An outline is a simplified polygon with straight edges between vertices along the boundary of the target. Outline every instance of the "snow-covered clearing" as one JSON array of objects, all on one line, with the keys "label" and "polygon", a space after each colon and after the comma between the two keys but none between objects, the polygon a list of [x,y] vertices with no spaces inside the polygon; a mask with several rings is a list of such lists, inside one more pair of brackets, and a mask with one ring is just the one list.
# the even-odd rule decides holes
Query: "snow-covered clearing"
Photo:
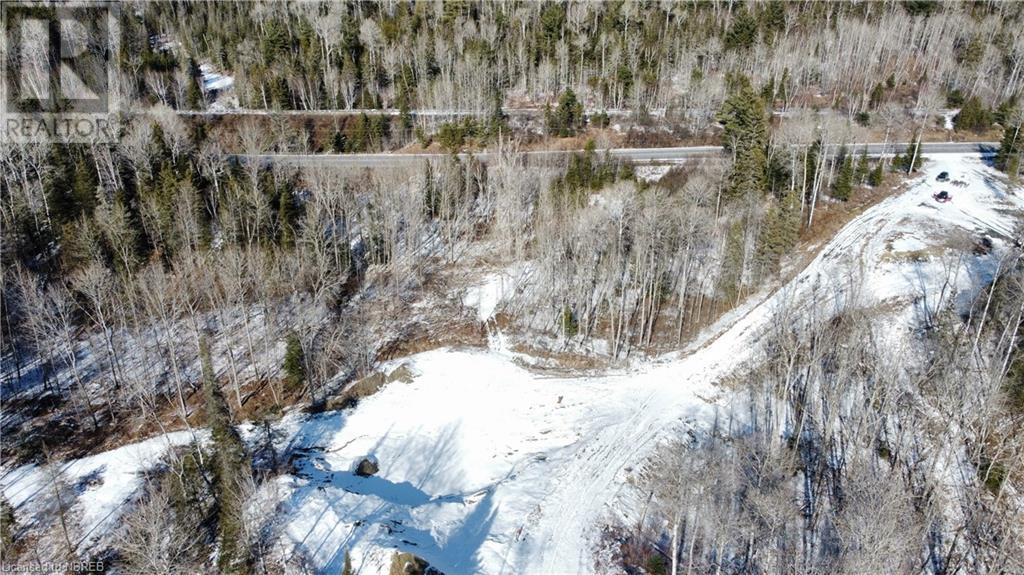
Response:
[{"label": "snow-covered clearing", "polygon": [[[403,360],[414,375],[409,382],[394,381],[350,411],[310,416],[290,414],[279,425],[280,449],[295,454],[294,474],[279,476],[268,491],[279,494],[282,553],[304,555],[321,573],[339,573],[347,550],[359,574],[386,573],[395,548],[415,553],[446,573],[534,573],[547,575],[594,572],[601,525],[613,519],[635,522],[640,510],[627,503],[635,494],[630,479],[660,441],[681,430],[704,430],[741,412],[742,401],[719,382],[760,358],[759,342],[778,320],[780,309],[794,305],[838,310],[845,304],[885,309],[885,325],[894,342],[948,302],[963,305],[992,277],[1002,251],[1015,238],[1015,227],[1024,201],[1007,191],[998,174],[975,155],[934,155],[907,190],[874,206],[846,225],[799,274],[783,287],[753,299],[708,328],[687,351],[598,377],[550,378],[527,369],[514,355],[497,350],[432,350]],[[475,308],[480,321],[491,319],[508,293],[509,278],[497,272],[466,293],[462,302]],[[103,485],[122,480],[120,491],[82,504],[87,516],[94,519],[129,498],[140,482],[128,466],[105,472]],[[24,506],[35,468],[21,468],[7,473],[0,483],[14,504]],[[352,473],[354,463],[368,454],[380,461],[379,474],[363,478]],[[68,464],[67,469],[95,470],[117,450]],[[932,195],[948,189],[953,201],[938,204]],[[952,182],[939,184],[935,175],[949,171]]]},{"label": "snow-covered clearing", "polygon": [[[292,444],[313,449],[298,475],[282,479],[289,513],[287,537],[328,573],[339,569],[346,549],[351,552],[361,573],[386,572],[393,548],[412,551],[448,573],[573,573],[593,571],[599,525],[612,515],[628,516],[634,509],[615,509],[616,500],[630,489],[628,479],[662,437],[684,426],[704,428],[729,413],[733,396],[714,384],[758,356],[757,343],[770,327],[780,306],[811,301],[893,306],[893,334],[904,333],[955,293],[972,293],[990,278],[1001,247],[1011,240],[1021,200],[1006,193],[995,172],[974,155],[933,156],[921,177],[905,192],[876,205],[847,225],[791,283],[714,325],[695,351],[612,375],[592,378],[547,379],[521,368],[512,358],[492,352],[436,350],[412,357],[413,383],[393,383],[352,411],[294,423]],[[469,293],[465,301],[477,307],[481,321],[491,316],[503,293],[501,275],[493,275]],[[349,472],[358,457],[372,453],[381,463],[381,474],[367,480]],[[953,239],[966,246],[987,236],[995,247],[991,253],[961,260]],[[941,205],[931,197],[943,187],[934,178],[941,170],[951,173],[953,201]]]},{"label": "snow-covered clearing", "polygon": [[[714,384],[757,356],[757,342],[770,327],[777,310],[789,302],[830,301],[869,306],[887,302],[895,308],[894,333],[904,332],[955,292],[972,293],[990,278],[1000,248],[1011,240],[1021,200],[1006,193],[995,172],[974,155],[936,155],[908,190],[875,206],[847,225],[791,283],[711,328],[703,346],[693,352],[601,378],[545,379],[518,366],[512,359],[490,352],[435,350],[409,359],[416,376],[412,383],[393,383],[349,413],[294,423],[293,444],[314,448],[299,477],[281,479],[289,495],[287,536],[328,573],[338,569],[347,548],[363,573],[386,572],[392,548],[413,551],[448,573],[575,573],[592,571],[599,525],[613,514],[628,516],[634,509],[615,509],[615,502],[629,487],[628,478],[662,437],[684,426],[704,428],[731,411],[732,396]],[[473,295],[482,319],[490,316],[501,291],[497,277],[489,277]],[[994,247],[992,253],[961,260],[949,241],[974,242],[988,236]],[[366,480],[348,471],[355,460],[371,453],[382,463],[380,475]],[[940,205],[931,196],[942,188],[934,179],[942,170],[966,185],[950,186],[954,201]],[[930,245],[929,253],[906,253]]]}]

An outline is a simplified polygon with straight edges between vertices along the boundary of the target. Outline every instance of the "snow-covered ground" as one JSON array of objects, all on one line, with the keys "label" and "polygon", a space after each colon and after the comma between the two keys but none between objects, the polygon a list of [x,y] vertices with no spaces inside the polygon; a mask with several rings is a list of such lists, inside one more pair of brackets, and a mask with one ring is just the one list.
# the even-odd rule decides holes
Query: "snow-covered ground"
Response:
[{"label": "snow-covered ground", "polygon": [[[278,477],[269,492],[278,494],[282,553],[304,555],[321,573],[339,573],[346,551],[361,575],[387,572],[394,549],[416,553],[446,573],[513,573],[562,574],[594,572],[601,524],[613,519],[635,523],[639,510],[628,504],[634,494],[630,478],[661,440],[684,429],[703,430],[742,412],[742,401],[718,383],[759,357],[759,343],[776,322],[780,310],[794,306],[848,304],[883,310],[894,342],[948,302],[963,306],[991,277],[1007,244],[1012,243],[1024,200],[1008,191],[998,174],[975,155],[933,155],[907,190],[863,212],[827,243],[809,265],[782,288],[761,294],[709,328],[685,351],[600,377],[549,377],[527,369],[515,355],[498,350],[438,349],[402,359],[414,376],[408,381],[396,380],[349,411],[311,416],[292,414],[279,424],[280,448],[295,454],[294,473]],[[489,276],[463,296],[482,322],[492,318],[508,295],[508,280],[500,273]],[[18,489],[30,484],[31,467],[10,471],[0,483],[15,505],[28,505]],[[375,456],[381,469],[374,477],[359,477],[351,471],[361,457]],[[96,499],[106,503],[126,500],[139,483],[126,475],[127,486],[113,496]],[[88,458],[67,465],[85,470],[98,466]],[[939,204],[932,196],[947,189],[953,201]],[[935,181],[941,171],[950,172],[950,183]],[[102,517],[102,510],[91,510],[89,517]]]},{"label": "snow-covered ground", "polygon": [[462,301],[465,306],[477,309],[477,321],[484,322],[492,318],[500,311],[499,306],[514,294],[517,284],[517,276],[513,270],[491,273],[485,277],[483,282],[466,290],[463,296]]},{"label": "snow-covered ground", "polygon": [[[745,365],[781,306],[812,301],[891,306],[894,338],[916,325],[956,293],[972,294],[990,278],[1001,248],[1011,239],[1022,201],[1006,192],[996,172],[972,155],[935,155],[908,190],[873,207],[846,226],[790,284],[728,316],[708,331],[697,350],[616,374],[592,378],[548,379],[526,370],[510,357],[486,351],[435,350],[409,358],[416,376],[411,383],[393,383],[346,415],[337,414],[293,424],[293,444],[314,449],[298,476],[281,479],[288,496],[288,538],[328,573],[339,568],[345,551],[350,550],[361,573],[386,572],[391,551],[397,547],[417,554],[450,573],[576,573],[593,571],[599,524],[614,514],[625,518],[634,510],[614,507],[629,486],[628,480],[659,440],[684,427],[703,428],[732,413],[733,396],[714,384]],[[477,306],[481,321],[491,316],[504,291],[498,274],[468,293],[465,303]],[[353,463],[369,453],[382,462],[379,476],[363,480],[349,472]],[[987,237],[994,247],[992,253],[961,259],[960,254]],[[932,195],[948,188],[954,200],[939,204]],[[943,185],[934,179],[940,171],[949,171],[952,181]]]},{"label": "snow-covered ground", "polygon": [[142,485],[143,474],[154,469],[170,447],[184,445],[196,439],[203,440],[208,434],[204,431],[180,431],[154,437],[148,440],[68,462],[54,462],[47,468],[32,464],[5,470],[0,477],[0,489],[14,508],[20,524],[29,524],[38,519],[37,515],[56,512],[55,502],[59,492],[63,505],[70,504],[70,515],[74,518],[73,541],[80,550],[89,549],[116,528],[126,503],[132,499]]},{"label": "snow-covered ground", "polygon": [[[593,571],[599,525],[614,514],[627,519],[632,510],[614,505],[629,487],[629,478],[661,438],[684,427],[704,428],[731,414],[733,396],[714,385],[751,359],[781,306],[811,301],[891,306],[894,338],[958,293],[973,293],[990,278],[1000,251],[1012,237],[1023,202],[1006,191],[997,174],[974,155],[935,155],[908,190],[873,207],[846,226],[791,283],[711,327],[702,347],[688,353],[619,373],[596,378],[548,379],[526,370],[504,355],[483,351],[436,350],[409,358],[416,376],[411,383],[393,383],[351,412],[293,424],[293,444],[315,448],[299,476],[281,479],[288,496],[288,538],[329,573],[339,568],[345,551],[350,550],[361,573],[386,572],[391,551],[398,548],[416,553],[448,573],[583,573]],[[502,290],[497,277],[488,277],[470,298],[485,320]],[[348,471],[359,456],[373,454],[381,463],[380,475],[364,480]],[[961,258],[960,253],[987,236],[994,247],[990,254]],[[931,197],[941,189],[949,189],[954,200],[941,204]],[[952,183],[935,182],[940,171],[950,172]]]},{"label": "snow-covered ground", "polygon": [[945,130],[950,131],[954,130],[954,119],[960,111],[959,109],[951,109],[947,110],[944,110],[940,113],[943,120],[943,126]]},{"label": "snow-covered ground", "polygon": [[223,91],[234,86],[234,77],[222,74],[216,71],[211,64],[200,64],[201,79],[204,91]]},{"label": "snow-covered ground", "polygon": [[646,183],[651,183],[659,181],[662,177],[670,171],[673,166],[669,165],[639,165],[634,168],[635,174],[637,179]]}]

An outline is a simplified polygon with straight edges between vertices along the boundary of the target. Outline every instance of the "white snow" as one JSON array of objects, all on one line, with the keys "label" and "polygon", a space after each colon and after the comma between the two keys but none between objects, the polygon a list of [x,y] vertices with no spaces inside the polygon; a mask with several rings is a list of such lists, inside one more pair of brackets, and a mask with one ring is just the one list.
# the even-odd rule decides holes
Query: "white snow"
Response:
[{"label": "white snow", "polygon": [[200,64],[201,79],[204,91],[221,91],[230,88],[234,85],[234,78],[217,72],[211,64]]},{"label": "white snow", "polygon": [[953,121],[955,117],[960,111],[960,109],[950,109],[942,111],[943,125],[945,130],[950,131],[954,129]]},{"label": "white snow", "polygon": [[667,165],[639,165],[634,168],[636,177],[643,182],[650,183],[659,181],[673,166]]},{"label": "white snow", "polygon": [[[836,301],[871,307],[883,303],[892,307],[891,326],[895,338],[957,294],[972,294],[990,278],[1000,253],[1013,238],[1024,201],[1008,192],[998,174],[975,155],[933,155],[906,191],[877,204],[844,226],[803,271],[781,289],[761,294],[720,319],[683,352],[598,377],[552,377],[528,370],[517,356],[494,350],[434,350],[403,359],[415,375],[410,382],[394,381],[350,411],[310,416],[291,414],[279,425],[281,449],[297,455],[293,473],[275,478],[284,553],[304,555],[319,572],[338,573],[348,551],[359,574],[387,573],[394,549],[416,553],[446,573],[568,574],[593,572],[601,524],[613,518],[634,525],[641,510],[624,502],[636,493],[629,479],[661,440],[683,429],[701,430],[738,415],[743,401],[716,384],[759,357],[759,342],[775,323],[782,307]],[[147,468],[123,448],[68,464],[68,477],[82,477],[98,469],[104,483],[79,498],[87,523],[100,523],[139,487],[138,471]],[[492,318],[516,284],[498,271],[464,293],[463,300],[482,322]],[[24,505],[41,484],[39,470],[31,466],[12,471],[0,479],[4,492],[16,505]],[[368,454],[379,461],[380,473],[367,479],[352,474],[353,463]],[[986,236],[993,246],[989,255],[973,255],[968,246]],[[940,205],[931,196],[947,188],[954,199]],[[948,171],[959,185],[934,181],[939,171]],[[147,442],[133,447],[152,458],[158,451]]]},{"label": "white snow", "polygon": [[[707,421],[715,409],[699,396],[716,392],[708,385],[655,386],[687,375],[675,366],[656,366],[649,371],[585,379],[544,378],[522,368],[506,356],[489,352],[437,350],[414,356],[409,364],[418,375],[410,384],[394,382],[347,414],[337,413],[295,423],[291,444],[314,449],[310,457],[298,463],[298,478],[284,477],[281,491],[289,492],[287,536],[324,571],[339,570],[345,549],[350,549],[359,573],[387,573],[391,551],[395,546],[414,552],[447,573],[569,573],[589,564],[586,542],[603,508],[626,478],[626,463],[638,464],[645,444],[677,420]],[[354,461],[370,453],[381,463],[378,476],[362,479],[349,472]]]},{"label": "white snow", "polygon": [[[195,436],[186,430],[153,437],[144,441],[68,462],[54,463],[58,481],[72,488],[75,495],[73,504],[79,530],[77,544],[82,548],[87,548],[98,541],[116,527],[127,502],[131,500],[142,485],[142,474],[154,468],[169,448],[189,443],[196,437],[202,439],[206,433],[197,431]],[[54,496],[53,474],[35,464],[29,464],[6,471],[0,478],[0,489],[14,508],[21,524],[27,523],[26,517],[47,512],[48,500]]]},{"label": "white snow", "polygon": [[[866,212],[840,231],[819,256],[818,260],[797,279],[797,285],[835,286],[838,298],[850,293],[846,270],[856,270],[864,280],[861,287],[862,305],[902,303],[902,327],[910,328],[918,318],[931,316],[952,297],[958,294],[966,304],[980,287],[988,283],[998,263],[998,255],[1007,244],[1016,241],[1016,228],[1024,201],[1006,189],[998,174],[976,155],[936,154],[931,156],[924,172],[905,193],[888,199]],[[991,241],[993,253],[972,255],[972,247]],[[946,203],[938,203],[933,196],[943,189],[951,194],[952,200]],[[938,182],[935,177],[942,171],[950,172],[950,182]]]},{"label": "white snow", "polygon": [[[714,384],[757,356],[757,343],[773,325],[778,309],[793,303],[848,301],[865,307],[885,302],[894,306],[893,334],[902,333],[956,290],[971,293],[982,285],[993,255],[963,260],[943,246],[989,236],[997,251],[1010,240],[1023,202],[1006,192],[996,173],[975,155],[931,155],[923,173],[904,192],[873,207],[845,226],[789,284],[728,314],[684,353],[625,372],[592,378],[547,378],[523,369],[512,357],[492,352],[434,350],[409,359],[417,375],[411,384],[392,383],[351,412],[295,424],[293,444],[314,448],[299,477],[282,479],[290,508],[287,531],[292,544],[328,573],[337,570],[347,548],[362,573],[386,573],[391,552],[396,548],[416,553],[448,573],[592,573],[601,522],[612,516],[633,523],[638,509],[616,503],[628,497],[630,469],[638,468],[661,438],[682,428],[708,428],[719,416],[732,415],[733,396]],[[467,298],[487,318],[501,298],[498,281],[492,275]],[[379,476],[360,480],[346,471],[355,458],[371,452],[380,460]],[[953,201],[939,205],[931,196],[943,187],[934,178],[942,170],[966,185],[952,187]],[[864,278],[860,287],[850,281],[856,275]]]},{"label": "white snow", "polygon": [[477,310],[477,319],[482,322],[492,318],[495,314],[499,304],[507,294],[507,284],[512,280],[502,273],[488,274],[480,285],[473,286],[466,290],[462,300],[464,305]]},{"label": "white snow", "polygon": [[494,317],[524,283],[529,281],[531,266],[524,264],[517,264],[485,275],[480,282],[467,288],[462,294],[462,304],[467,307],[476,309],[477,321],[486,322]]}]

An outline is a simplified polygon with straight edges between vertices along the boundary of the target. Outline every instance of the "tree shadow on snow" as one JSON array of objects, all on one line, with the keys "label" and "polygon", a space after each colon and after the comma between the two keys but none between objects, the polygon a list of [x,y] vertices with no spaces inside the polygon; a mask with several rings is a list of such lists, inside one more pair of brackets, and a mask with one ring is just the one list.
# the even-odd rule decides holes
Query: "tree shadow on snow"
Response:
[{"label": "tree shadow on snow", "polygon": [[[346,552],[364,540],[372,540],[381,547],[414,553],[445,573],[472,573],[481,571],[477,556],[492,527],[496,514],[493,498],[493,486],[470,493],[430,494],[428,485],[446,484],[463,472],[451,466],[457,447],[455,443],[458,425],[453,423],[433,437],[426,433],[412,433],[399,445],[387,445],[391,429],[379,437],[366,454],[380,459],[381,472],[368,478],[356,475],[352,469],[334,469],[323,451],[343,428],[344,418],[341,414],[326,414],[307,421],[289,443],[288,452],[295,455],[293,466],[297,476],[307,480],[309,484],[296,488],[286,502],[285,509],[296,511],[307,505],[321,505],[319,512],[303,529],[303,534],[295,540],[299,550],[321,565],[319,573],[339,573],[342,569]],[[420,522],[431,505],[465,507],[466,515],[457,529],[438,543],[434,525],[429,529],[414,528],[413,511]],[[387,477],[401,474],[407,480],[397,482]],[[334,521],[332,526],[323,525],[323,521]]]}]

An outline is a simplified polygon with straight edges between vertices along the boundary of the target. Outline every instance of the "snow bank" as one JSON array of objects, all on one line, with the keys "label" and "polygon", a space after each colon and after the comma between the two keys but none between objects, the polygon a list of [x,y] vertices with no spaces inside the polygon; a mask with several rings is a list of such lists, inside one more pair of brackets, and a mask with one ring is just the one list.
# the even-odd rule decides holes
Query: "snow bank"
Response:
[{"label": "snow bank", "polygon": [[186,430],[154,437],[142,442],[128,445],[92,456],[66,462],[56,462],[52,472],[32,463],[6,471],[0,478],[0,489],[15,509],[20,522],[27,523],[25,519],[49,513],[49,499],[54,496],[54,478],[69,487],[74,495],[73,510],[80,530],[77,542],[80,548],[87,549],[114,529],[127,504],[143,484],[142,474],[153,469],[169,448],[190,443],[195,437],[204,438],[204,432],[197,432],[195,436]]}]

